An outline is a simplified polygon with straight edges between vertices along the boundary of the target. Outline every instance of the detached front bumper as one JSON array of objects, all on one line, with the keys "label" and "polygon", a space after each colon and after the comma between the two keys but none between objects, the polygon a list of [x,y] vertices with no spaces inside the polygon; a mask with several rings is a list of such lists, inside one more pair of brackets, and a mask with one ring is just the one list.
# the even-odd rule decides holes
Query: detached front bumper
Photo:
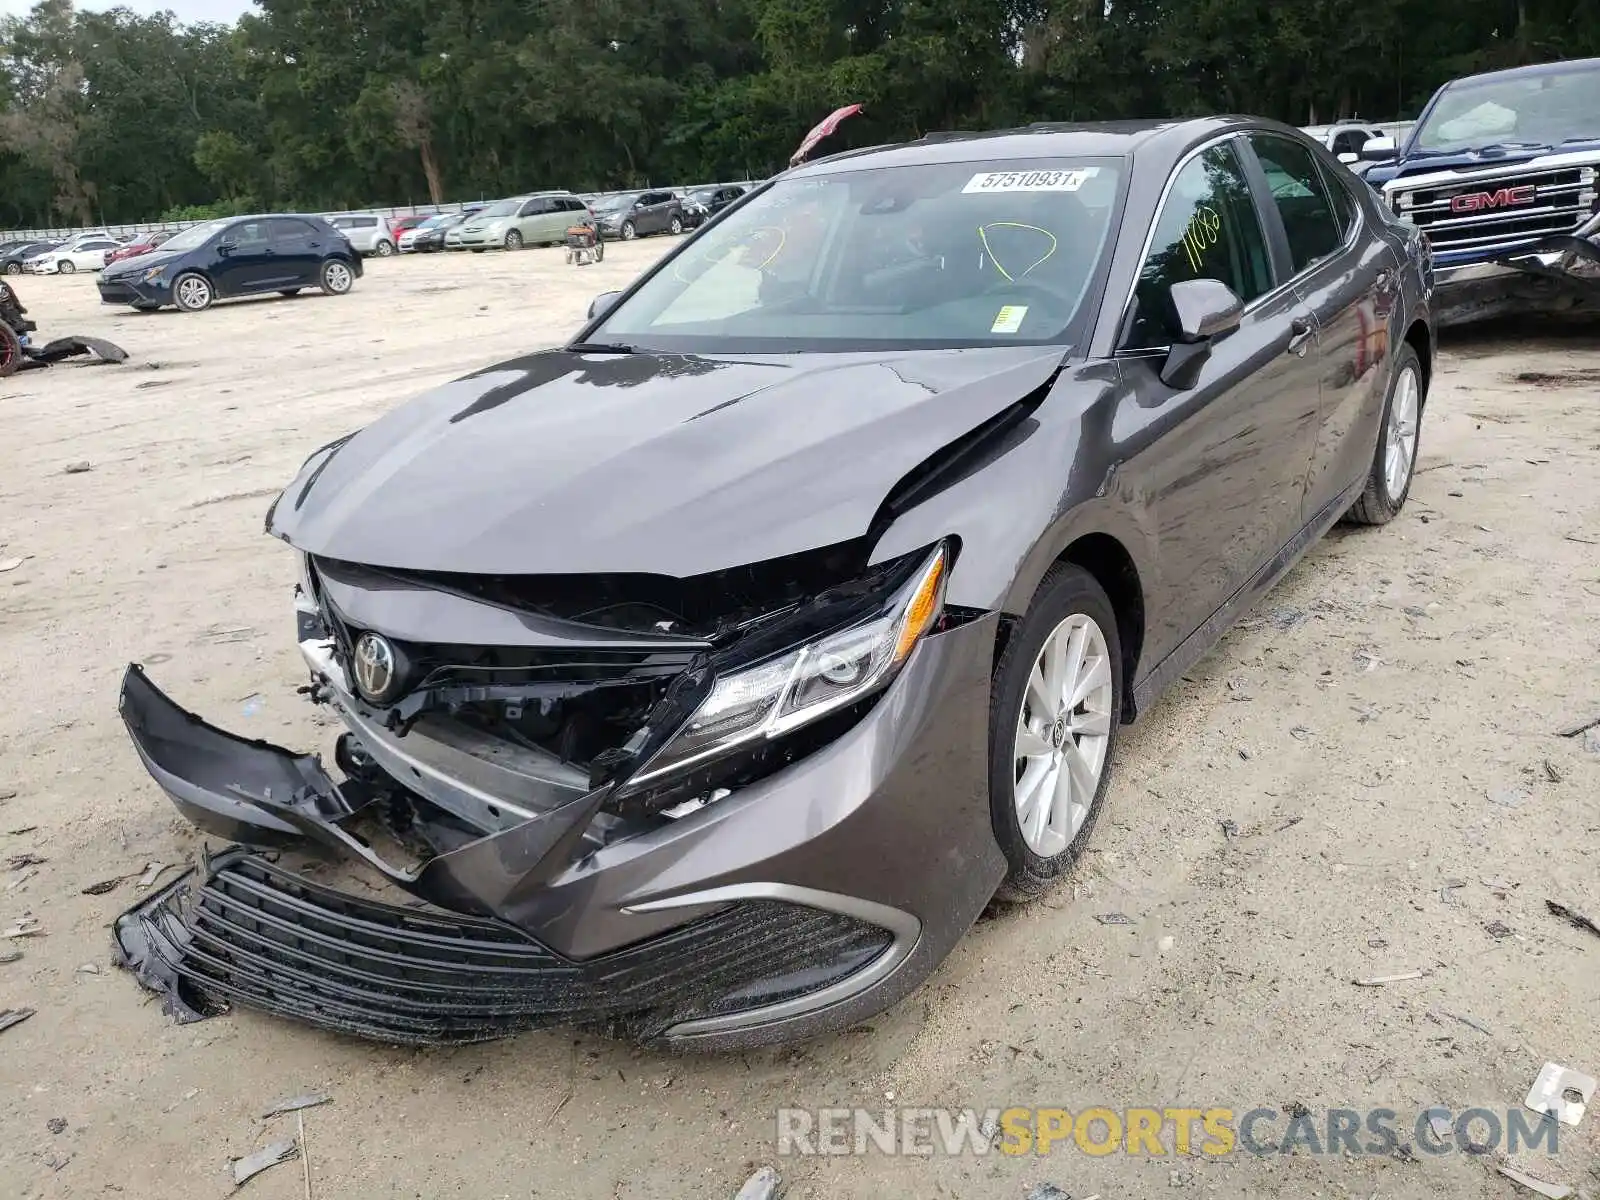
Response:
[{"label": "detached front bumper", "polygon": [[1434,315],[1441,326],[1459,325],[1517,315],[1600,315],[1600,215],[1571,235],[1554,236],[1489,260],[1435,261]]},{"label": "detached front bumper", "polygon": [[173,703],[134,665],[125,677],[120,710],[149,773],[200,828],[255,846],[309,845],[352,859],[434,907],[424,910],[374,903],[309,882],[242,849],[231,850],[117,922],[119,951],[176,1014],[201,1014],[232,1000],[366,1037],[416,1042],[478,1040],[557,1023],[596,1025],[646,1040],[724,1047],[782,1041],[842,1028],[888,1007],[927,977],[981,912],[1005,871],[988,816],[987,700],[996,621],[993,615],[926,637],[897,679],[858,723],[821,749],[688,815],[620,836],[595,834],[604,788],[410,866],[390,863],[357,834],[367,803],[359,786],[335,781],[315,758],[218,731]]}]

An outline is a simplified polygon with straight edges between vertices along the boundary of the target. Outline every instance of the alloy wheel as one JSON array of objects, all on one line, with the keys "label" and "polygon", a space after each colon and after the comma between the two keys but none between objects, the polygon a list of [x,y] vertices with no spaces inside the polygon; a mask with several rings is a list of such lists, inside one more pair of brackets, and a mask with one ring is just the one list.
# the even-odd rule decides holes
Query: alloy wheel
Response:
[{"label": "alloy wheel", "polygon": [[391,256],[394,252],[394,246],[388,240],[382,240],[377,245],[376,252],[379,257],[386,257]]},{"label": "alloy wheel", "polygon": [[635,237],[636,231],[635,225],[631,220],[623,223],[620,232],[623,240],[631,240]]},{"label": "alloy wheel", "polygon": [[1391,501],[1398,501],[1404,494],[1411,475],[1417,439],[1420,390],[1418,378],[1414,369],[1407,365],[1397,380],[1385,432],[1385,487]]},{"label": "alloy wheel", "polygon": [[180,306],[191,311],[198,311],[208,306],[211,299],[211,287],[204,279],[191,274],[179,280],[176,289],[176,297]]},{"label": "alloy wheel", "polygon": [[57,267],[58,273],[65,274],[71,274],[75,272],[75,265],[70,259],[64,259],[59,262]]},{"label": "alloy wheel", "polygon": [[1105,768],[1112,726],[1113,685],[1110,656],[1104,633],[1093,619],[1079,612],[1064,619],[1045,640],[1030,673],[1016,727],[1014,747],[1014,802],[1020,830],[1028,849],[1041,858],[1052,858],[1066,850],[1086,822]]},{"label": "alloy wheel", "polygon": [[353,281],[353,277],[348,267],[338,261],[332,261],[325,265],[323,274],[325,283],[329,291],[336,294],[343,294],[349,290]]},{"label": "alloy wheel", "polygon": [[504,246],[506,250],[518,250],[522,248],[523,244],[523,238],[519,231],[515,230],[511,230],[505,235]]}]

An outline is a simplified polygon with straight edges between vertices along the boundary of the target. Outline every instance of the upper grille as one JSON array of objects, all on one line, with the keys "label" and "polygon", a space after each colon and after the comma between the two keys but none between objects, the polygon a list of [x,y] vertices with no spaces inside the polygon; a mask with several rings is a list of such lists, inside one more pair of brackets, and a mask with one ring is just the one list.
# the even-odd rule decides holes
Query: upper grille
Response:
[{"label": "upper grille", "polygon": [[118,918],[114,933],[123,958],[146,985],[167,993],[169,1009],[192,1018],[219,1011],[231,1000],[333,1030],[392,1043],[457,1043],[489,1040],[527,1029],[571,1022],[607,1025],[646,1038],[696,1014],[755,1005],[827,986],[872,961],[891,943],[890,932],[841,914],[774,901],[741,901],[699,921],[596,959],[577,962],[560,957],[505,924],[483,919],[378,903],[315,884],[252,854],[232,849],[212,861],[203,880],[185,880]]},{"label": "upper grille", "polygon": [[[1594,213],[1597,169],[1593,165],[1510,173],[1433,185],[1412,190],[1395,189],[1397,212],[1424,230],[1435,253],[1500,251],[1532,243],[1550,235],[1572,233]],[[1466,208],[1471,198],[1479,198],[1477,209]]]}]

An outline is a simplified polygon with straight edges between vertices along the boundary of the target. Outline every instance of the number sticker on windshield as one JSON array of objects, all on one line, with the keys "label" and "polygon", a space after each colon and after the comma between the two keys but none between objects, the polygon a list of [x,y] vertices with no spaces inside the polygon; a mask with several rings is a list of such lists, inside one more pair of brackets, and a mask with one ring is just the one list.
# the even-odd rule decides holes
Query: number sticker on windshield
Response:
[{"label": "number sticker on windshield", "polygon": [[998,192],[1077,192],[1087,180],[1097,176],[1099,167],[1086,167],[1072,170],[1046,170],[1011,172],[987,172],[974,175],[962,189],[963,193]]},{"label": "number sticker on windshield", "polygon": [[1008,305],[1001,308],[991,327],[991,333],[1013,333],[1018,332],[1028,310],[1027,306]]}]

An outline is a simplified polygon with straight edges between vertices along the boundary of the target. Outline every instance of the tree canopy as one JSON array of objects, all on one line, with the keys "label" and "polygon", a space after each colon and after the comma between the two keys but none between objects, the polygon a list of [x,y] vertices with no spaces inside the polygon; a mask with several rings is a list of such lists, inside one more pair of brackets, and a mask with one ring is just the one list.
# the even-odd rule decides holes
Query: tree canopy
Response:
[{"label": "tree canopy", "polygon": [[1439,83],[1476,70],[1600,53],[1592,0],[1229,0],[685,0],[266,0],[234,25],[181,25],[170,15],[76,11],[69,0],[43,0],[26,15],[0,21],[0,228],[143,221],[200,207],[320,209],[470,199],[554,186],[588,190],[763,176],[782,167],[806,129],[837,105],[861,101],[867,109],[825,147],[903,139],[937,129],[991,128],[1033,121],[1246,112],[1307,124],[1353,115],[1375,120],[1413,116]]}]

